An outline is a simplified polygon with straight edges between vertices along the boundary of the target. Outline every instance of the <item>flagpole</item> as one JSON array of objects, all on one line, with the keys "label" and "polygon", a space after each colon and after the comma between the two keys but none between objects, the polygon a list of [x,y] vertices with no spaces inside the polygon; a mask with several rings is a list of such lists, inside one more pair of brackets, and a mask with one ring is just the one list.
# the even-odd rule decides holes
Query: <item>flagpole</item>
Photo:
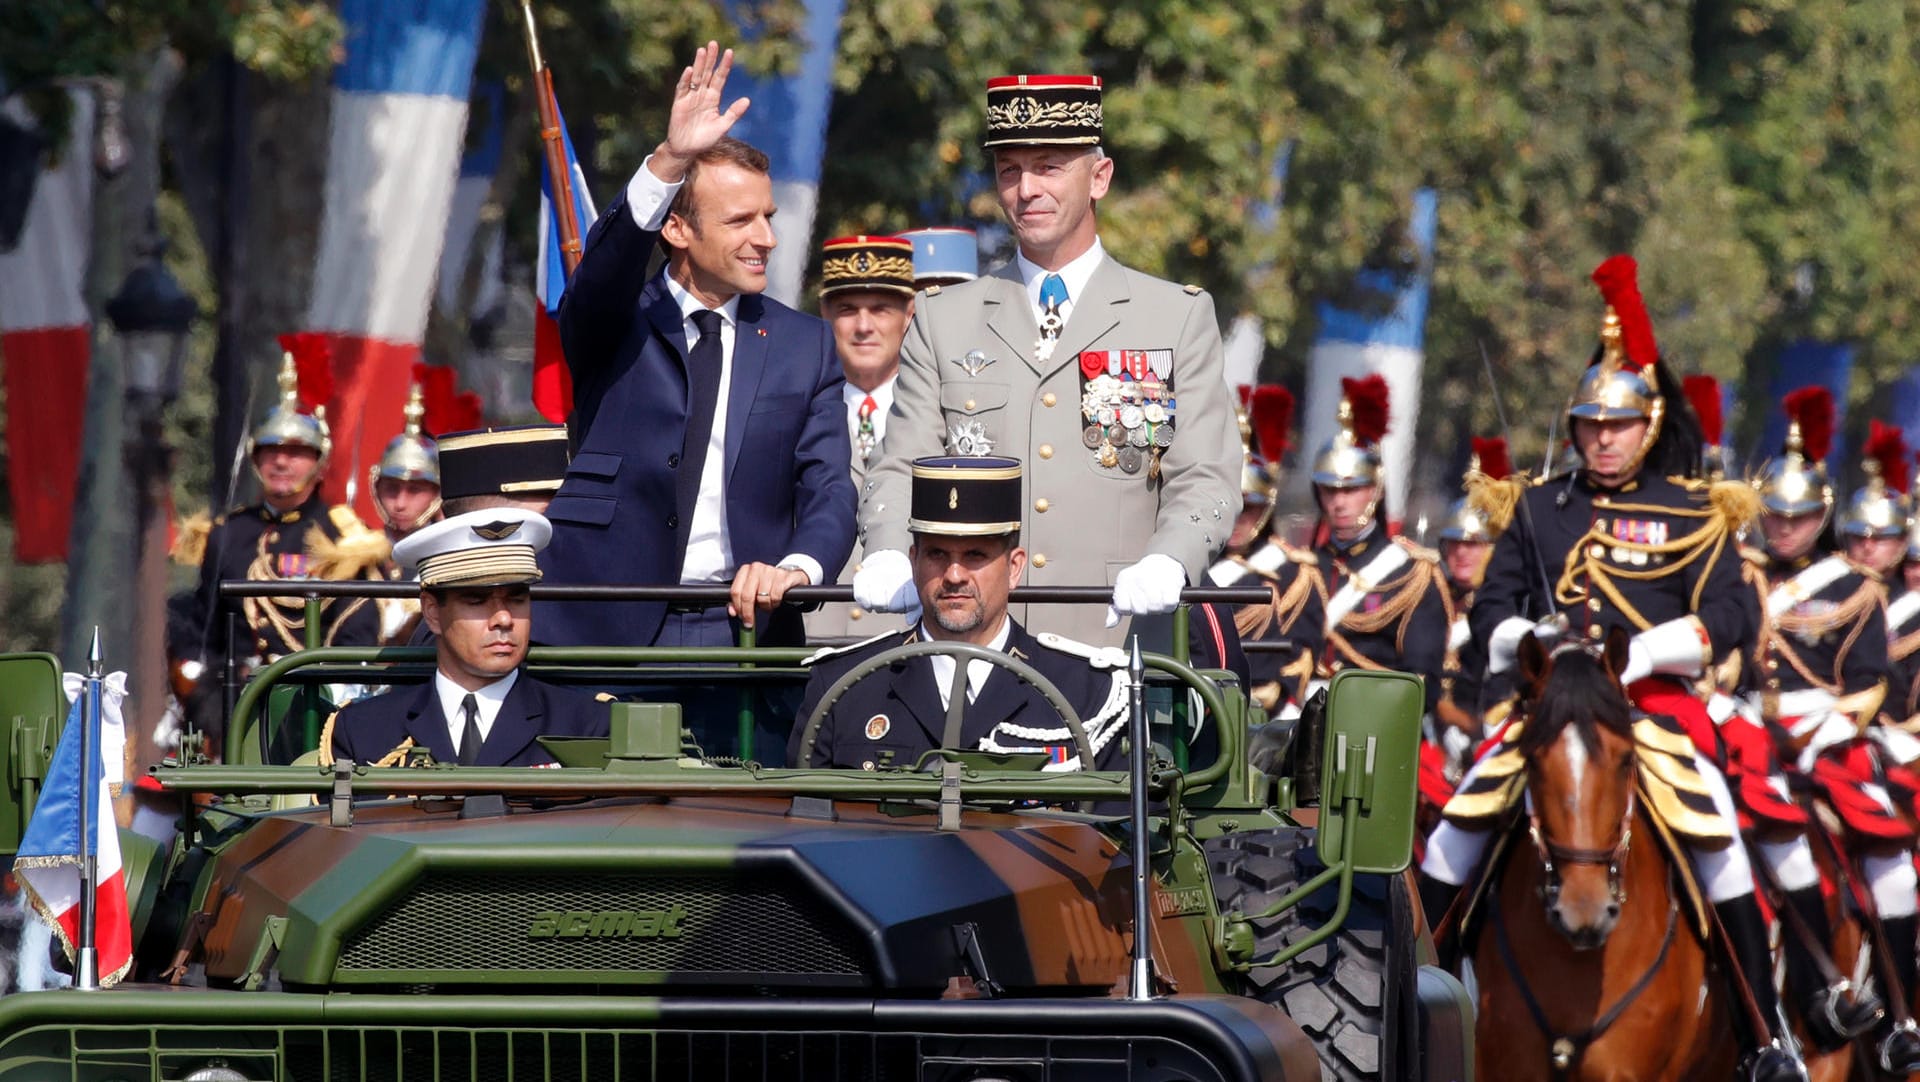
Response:
[{"label": "flagpole", "polygon": [[95,769],[102,704],[103,660],[99,627],[95,625],[89,653],[87,674],[83,689],[83,699],[80,767],[81,787],[80,812],[80,880],[78,904],[78,942],[76,946],[76,987],[82,990],[98,990],[100,986],[96,945],[97,848],[94,843],[94,832],[106,825],[93,822],[96,810]]},{"label": "flagpole", "polygon": [[573,189],[573,179],[565,155],[564,142],[550,69],[541,55],[531,0],[521,0],[545,158],[553,187],[552,197],[560,232],[560,249],[564,274],[569,281],[581,258],[582,244]]}]

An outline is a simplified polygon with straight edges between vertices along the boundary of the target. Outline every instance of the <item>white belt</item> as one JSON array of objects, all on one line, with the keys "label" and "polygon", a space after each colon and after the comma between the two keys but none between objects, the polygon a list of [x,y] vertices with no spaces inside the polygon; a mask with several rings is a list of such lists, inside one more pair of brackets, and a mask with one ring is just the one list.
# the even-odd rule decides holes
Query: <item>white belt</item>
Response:
[{"label": "white belt", "polygon": [[1797,717],[1818,711],[1829,709],[1836,703],[1837,697],[1830,692],[1816,687],[1799,690],[1775,693],[1771,697],[1777,720]]}]

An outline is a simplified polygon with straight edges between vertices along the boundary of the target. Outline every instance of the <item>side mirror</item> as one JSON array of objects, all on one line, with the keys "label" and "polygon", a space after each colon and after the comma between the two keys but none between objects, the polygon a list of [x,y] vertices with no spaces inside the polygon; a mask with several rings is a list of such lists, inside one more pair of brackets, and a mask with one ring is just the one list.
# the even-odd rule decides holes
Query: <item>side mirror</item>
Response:
[{"label": "side mirror", "polygon": [[1348,669],[1335,675],[1329,686],[1323,749],[1317,853],[1330,870],[1345,860],[1355,873],[1396,875],[1410,864],[1415,823],[1420,726],[1425,703],[1422,678],[1412,674]]},{"label": "side mirror", "polygon": [[69,707],[62,686],[62,670],[57,657],[48,653],[0,654],[0,752],[4,760],[5,784],[0,786],[0,855],[11,857],[17,850],[24,827],[34,808]]}]

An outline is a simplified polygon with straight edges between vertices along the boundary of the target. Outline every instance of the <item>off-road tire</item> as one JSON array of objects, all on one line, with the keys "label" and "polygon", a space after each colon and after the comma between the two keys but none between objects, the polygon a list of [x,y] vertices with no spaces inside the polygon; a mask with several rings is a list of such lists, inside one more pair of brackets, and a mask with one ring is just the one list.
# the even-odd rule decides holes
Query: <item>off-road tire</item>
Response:
[{"label": "off-road tire", "polygon": [[[1348,916],[1336,934],[1283,966],[1257,967],[1244,976],[1242,993],[1282,1009],[1314,1042],[1326,1081],[1416,1078],[1418,1014],[1414,906],[1402,876],[1357,875]],[[1314,852],[1314,831],[1297,827],[1224,835],[1204,843],[1220,912],[1259,913],[1325,868]],[[1297,906],[1277,916],[1254,921],[1257,959],[1270,956],[1328,922],[1337,903],[1337,882],[1315,891]]]}]

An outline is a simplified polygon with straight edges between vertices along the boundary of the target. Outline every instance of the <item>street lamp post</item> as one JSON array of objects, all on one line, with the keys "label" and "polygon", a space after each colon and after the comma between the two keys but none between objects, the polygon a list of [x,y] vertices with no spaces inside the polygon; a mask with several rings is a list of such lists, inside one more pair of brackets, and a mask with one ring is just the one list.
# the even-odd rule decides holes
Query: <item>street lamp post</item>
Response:
[{"label": "street lamp post", "polygon": [[165,242],[151,222],[143,256],[104,308],[120,345],[133,438],[126,443],[128,474],[134,488],[136,519],[134,659],[129,734],[136,769],[143,770],[159,757],[155,737],[165,707],[168,682],[166,657],[167,549],[169,491],[173,453],[164,434],[165,412],[179,396],[189,333],[199,309],[164,265]]}]

